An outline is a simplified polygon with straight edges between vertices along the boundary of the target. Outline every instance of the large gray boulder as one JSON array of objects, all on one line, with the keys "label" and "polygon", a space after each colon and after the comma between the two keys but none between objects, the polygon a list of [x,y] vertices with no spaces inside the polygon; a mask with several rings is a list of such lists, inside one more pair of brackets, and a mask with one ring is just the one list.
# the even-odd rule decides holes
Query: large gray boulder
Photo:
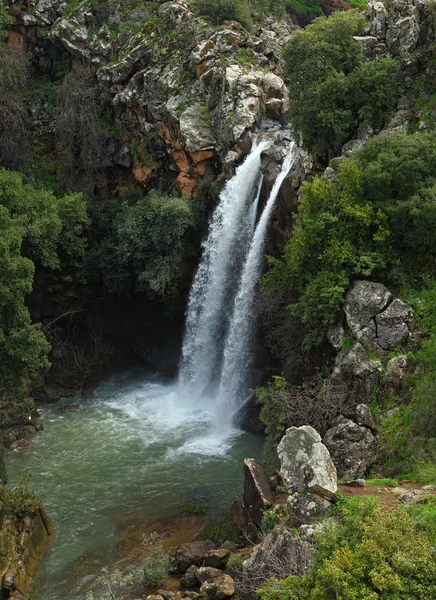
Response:
[{"label": "large gray boulder", "polygon": [[201,566],[207,553],[217,546],[212,541],[206,540],[199,540],[193,542],[187,543],[177,548],[174,556],[177,568],[180,573],[185,573],[191,565]]},{"label": "large gray boulder", "polygon": [[377,332],[376,339],[377,345],[386,351],[390,351],[407,346],[412,341],[415,324],[415,313],[406,303],[398,299],[394,299],[390,305],[382,312],[375,317]]},{"label": "large gray boulder", "polygon": [[335,500],[337,496],[337,473],[327,448],[322,442],[321,436],[310,426],[290,427],[279,444],[277,450],[281,465],[280,472],[286,487],[291,494],[298,492],[312,492],[329,499]]},{"label": "large gray boulder", "polygon": [[350,420],[343,417],[339,417],[336,425],[327,431],[323,440],[325,445],[328,449],[337,471],[339,477],[349,477],[353,479],[357,479],[363,477],[376,458],[377,444],[377,440],[371,432],[365,427],[359,425]]},{"label": "large gray boulder", "polygon": [[362,280],[356,281],[346,295],[344,306],[344,311],[347,323],[354,337],[359,340],[368,336],[368,329],[371,331],[375,329],[374,317],[384,310],[392,299],[392,295],[384,285],[369,281]]}]

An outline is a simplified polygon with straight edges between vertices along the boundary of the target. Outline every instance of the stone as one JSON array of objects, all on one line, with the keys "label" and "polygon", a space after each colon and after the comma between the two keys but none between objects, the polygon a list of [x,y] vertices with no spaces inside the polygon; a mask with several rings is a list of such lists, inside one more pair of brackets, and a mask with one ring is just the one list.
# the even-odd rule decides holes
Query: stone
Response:
[{"label": "stone", "polygon": [[209,566],[205,566],[199,568],[196,573],[197,582],[201,585],[205,582],[210,582],[216,579],[222,575],[222,570]]},{"label": "stone", "polygon": [[204,596],[210,600],[224,600],[231,597],[235,594],[235,584],[233,579],[228,575],[224,574],[217,578],[212,581],[205,581],[202,585],[200,589],[200,593]]},{"label": "stone", "polygon": [[210,551],[205,555],[204,564],[205,567],[212,567],[218,569],[224,569],[226,566],[231,553],[230,549],[221,547]]},{"label": "stone", "polygon": [[342,485],[346,485],[344,486],[349,487],[361,488],[366,486],[366,482],[365,479],[357,479],[355,480],[348,481]]},{"label": "stone", "polygon": [[381,314],[377,315],[375,319],[377,327],[377,343],[384,351],[391,351],[405,346],[412,340],[412,332],[415,326],[415,313],[406,303],[398,299],[394,299],[392,302]]},{"label": "stone", "polygon": [[195,152],[214,149],[217,143],[210,126],[210,121],[206,119],[207,115],[200,104],[194,104],[186,109],[180,117],[180,132],[186,149],[190,152]]},{"label": "stone", "polygon": [[338,417],[336,425],[327,431],[323,439],[325,445],[328,449],[337,471],[339,477],[349,477],[355,479],[363,477],[376,458],[377,440],[367,428],[358,425],[349,419],[342,417]]},{"label": "stone", "polygon": [[321,436],[310,426],[288,428],[277,449],[278,454],[281,464],[280,473],[286,487],[290,493],[305,491],[310,491],[322,496],[333,500],[337,499],[337,477],[336,470],[326,446],[322,443]]},{"label": "stone", "polygon": [[254,459],[249,458],[244,459],[244,490],[243,503],[249,514],[252,521],[259,527],[263,517],[263,512],[271,507],[274,503],[274,499],[269,480],[262,466]]},{"label": "stone", "polygon": [[344,310],[347,323],[353,335],[359,340],[363,329],[368,327],[375,316],[382,312],[387,306],[392,299],[392,295],[384,285],[365,280],[361,280],[355,282],[346,295],[344,306]]},{"label": "stone", "polygon": [[378,360],[370,358],[360,342],[356,342],[353,346],[344,349],[339,352],[336,358],[330,381],[332,386],[342,383],[349,388],[348,394],[352,397],[356,405],[362,403],[366,404],[370,402],[374,387],[379,382],[379,378],[382,371],[382,363]]},{"label": "stone", "polygon": [[255,395],[253,393],[243,405],[235,414],[233,420],[242,430],[255,435],[261,435],[264,431],[265,427],[260,419],[257,408]]},{"label": "stone", "polygon": [[186,571],[182,578],[181,579],[181,584],[185,587],[195,587],[197,584],[197,577],[198,567],[195,565],[191,565]]},{"label": "stone", "polygon": [[326,498],[313,493],[307,493],[302,495],[298,493],[289,496],[287,500],[287,505],[289,514],[288,519],[288,525],[291,527],[299,527],[303,524],[311,523],[318,520],[320,518],[329,515],[332,511],[335,504]]},{"label": "stone", "polygon": [[380,428],[373,415],[368,405],[364,404],[358,404],[356,407],[356,423],[369,429],[375,434],[378,434]]},{"label": "stone", "polygon": [[158,594],[151,594],[146,597],[146,600],[164,600],[163,596],[162,596]]},{"label": "stone", "polygon": [[211,541],[207,540],[199,540],[193,542],[187,543],[177,548],[174,556],[178,571],[181,573],[185,573],[188,568],[192,565],[200,566],[203,562],[205,555],[211,550],[215,548],[215,544]]},{"label": "stone", "polygon": [[320,533],[325,531],[327,528],[336,527],[338,523],[334,517],[330,517],[318,522],[307,524],[302,524],[299,529],[301,537],[305,540],[312,544],[316,541],[316,535]]}]

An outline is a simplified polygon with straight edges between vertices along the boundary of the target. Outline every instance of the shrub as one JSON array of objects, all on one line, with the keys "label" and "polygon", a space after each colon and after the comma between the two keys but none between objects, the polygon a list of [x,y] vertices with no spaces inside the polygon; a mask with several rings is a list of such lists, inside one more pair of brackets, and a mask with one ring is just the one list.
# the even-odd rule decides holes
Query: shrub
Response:
[{"label": "shrub", "polygon": [[34,514],[42,505],[43,500],[41,496],[36,493],[30,486],[31,477],[29,472],[25,471],[17,478],[15,485],[11,488],[0,486],[0,502],[2,502],[4,510],[10,511],[19,517],[23,516],[26,514]]},{"label": "shrub", "polygon": [[415,479],[425,485],[436,485],[436,462],[432,461],[419,461],[414,465],[413,474]]},{"label": "shrub", "polygon": [[337,155],[343,143],[349,139],[357,129],[359,123],[365,120],[376,126],[382,126],[385,117],[395,106],[401,92],[399,62],[389,58],[367,63],[359,46],[352,37],[363,34],[365,19],[355,11],[333,13],[329,18],[319,17],[303,31],[297,32],[287,44],[284,54],[291,101],[290,117],[295,130],[309,150],[318,157],[323,158]]},{"label": "shrub", "polygon": [[321,342],[329,325],[333,322],[352,279],[374,277],[392,285],[420,282],[434,274],[434,261],[431,257],[436,257],[436,237],[427,235],[426,230],[436,224],[436,203],[433,199],[436,180],[436,134],[409,135],[398,133],[380,135],[372,139],[338,169],[338,185],[330,179],[315,177],[313,181],[304,185],[294,232],[286,247],[284,261],[269,258],[270,268],[263,280],[264,287],[271,288],[283,296],[291,290],[297,291],[298,297],[292,308],[293,313],[307,326],[303,347],[308,348]]},{"label": "shrub", "polygon": [[[418,500],[407,507],[407,511],[412,521],[419,530],[423,531],[428,538],[433,547],[436,543],[436,497],[432,495],[426,495],[426,496]],[[434,473],[435,467],[433,463],[432,468]],[[433,482],[436,481],[433,477]]]},{"label": "shrub", "polygon": [[343,600],[380,598],[401,600],[424,599],[436,593],[436,563],[434,555],[430,550],[429,540],[423,531],[416,527],[412,519],[402,506],[389,511],[384,508],[373,498],[355,498],[343,502],[341,508],[341,522],[339,526],[328,528],[317,537],[317,548],[312,569],[308,570],[303,577],[290,576],[282,580],[273,579],[261,587],[258,592],[262,600]]},{"label": "shrub", "polygon": [[216,543],[223,543],[227,541],[236,541],[236,536],[232,517],[230,515],[225,517],[220,520],[207,523],[205,527],[203,532],[204,538],[212,541]]},{"label": "shrub", "polygon": [[250,8],[247,0],[194,0],[199,10],[201,15],[210,18],[214,24],[219,25],[228,20],[234,20],[240,22],[247,30],[251,31],[253,28],[253,22],[251,17]]}]

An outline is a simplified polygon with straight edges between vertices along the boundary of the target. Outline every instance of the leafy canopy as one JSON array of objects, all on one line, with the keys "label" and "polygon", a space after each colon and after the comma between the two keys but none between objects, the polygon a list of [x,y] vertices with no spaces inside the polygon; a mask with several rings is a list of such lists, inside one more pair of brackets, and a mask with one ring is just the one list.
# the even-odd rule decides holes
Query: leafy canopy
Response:
[{"label": "leafy canopy", "polygon": [[263,280],[264,286],[271,287],[283,295],[289,290],[295,290],[299,298],[291,310],[307,325],[306,348],[319,343],[337,314],[352,279],[374,277],[394,285],[418,282],[435,273],[436,237],[429,234],[436,225],[436,134],[381,134],[372,139],[350,159],[343,162],[337,175],[337,183],[328,177],[315,177],[313,181],[304,185],[294,232],[286,247],[284,261],[269,258],[270,269]]},{"label": "leafy canopy", "polygon": [[39,327],[32,323],[25,302],[25,297],[32,289],[35,265],[52,270],[61,270],[62,257],[80,257],[85,249],[85,241],[82,237],[82,224],[87,222],[86,207],[80,193],[57,198],[49,191],[24,184],[19,174],[0,169],[0,397],[4,394],[21,394],[24,382],[35,378],[49,366],[47,355],[49,346]]},{"label": "leafy canopy", "polygon": [[387,58],[378,61],[366,62],[360,46],[352,37],[363,34],[366,19],[355,11],[333,13],[330,17],[319,17],[304,30],[294,34],[285,48],[284,55],[291,102],[290,116],[295,131],[310,151],[319,158],[336,155],[345,141],[351,138],[360,123],[366,121],[377,127],[382,127],[386,114],[394,108],[401,92],[400,65],[397,61]]}]

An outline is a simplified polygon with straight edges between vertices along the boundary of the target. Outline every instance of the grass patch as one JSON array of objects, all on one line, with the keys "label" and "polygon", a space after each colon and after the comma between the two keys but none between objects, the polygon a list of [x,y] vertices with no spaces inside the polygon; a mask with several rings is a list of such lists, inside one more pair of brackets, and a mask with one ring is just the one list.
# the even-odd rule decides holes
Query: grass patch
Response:
[{"label": "grass patch", "polygon": [[207,505],[199,503],[192,503],[182,506],[181,511],[182,514],[199,515],[203,515],[206,513],[207,509]]},{"label": "grass patch", "polygon": [[436,546],[436,497],[430,494],[412,504],[406,509],[416,527],[424,532],[432,546]]},{"label": "grass patch", "polygon": [[229,515],[218,521],[212,522],[207,523],[205,527],[203,532],[204,538],[212,541],[216,543],[223,543],[227,541],[231,541],[236,542],[236,536],[234,528],[233,521],[232,517]]},{"label": "grass patch", "polygon": [[365,483],[369,486],[392,487],[392,488],[400,486],[397,480],[390,478],[383,478],[381,479],[367,479]]}]

